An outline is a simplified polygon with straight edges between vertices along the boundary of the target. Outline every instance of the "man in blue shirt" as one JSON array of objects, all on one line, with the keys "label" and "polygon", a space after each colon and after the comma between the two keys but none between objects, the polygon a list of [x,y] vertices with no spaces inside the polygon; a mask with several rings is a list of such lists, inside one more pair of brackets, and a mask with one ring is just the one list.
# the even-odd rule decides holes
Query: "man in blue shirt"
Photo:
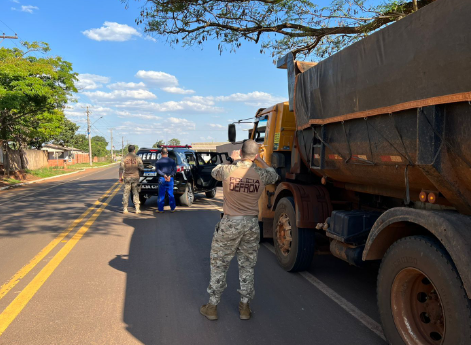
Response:
[{"label": "man in blue shirt", "polygon": [[174,212],[176,206],[173,191],[174,185],[174,181],[173,177],[176,173],[176,164],[173,159],[168,157],[168,148],[163,148],[161,152],[161,158],[156,163],[156,170],[159,178],[158,199],[158,213],[163,213],[165,198],[165,193],[167,192],[169,197],[169,201],[171,212]]}]

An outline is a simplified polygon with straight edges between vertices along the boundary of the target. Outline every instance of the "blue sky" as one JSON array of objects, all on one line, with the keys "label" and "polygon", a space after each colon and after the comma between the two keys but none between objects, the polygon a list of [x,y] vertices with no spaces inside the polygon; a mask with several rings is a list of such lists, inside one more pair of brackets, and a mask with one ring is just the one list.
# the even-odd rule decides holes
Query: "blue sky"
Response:
[{"label": "blue sky", "polygon": [[[235,53],[226,52],[219,56],[216,42],[211,42],[202,49],[198,48],[169,47],[161,38],[151,39],[143,33],[143,28],[133,23],[139,12],[139,4],[132,1],[129,10],[118,0],[89,0],[75,1],[53,0],[0,0],[0,30],[8,34],[17,33],[22,41],[47,41],[52,49],[51,54],[60,56],[73,64],[74,70],[80,74],[78,102],[66,110],[67,117],[81,126],[80,133],[86,133],[86,118],[84,106],[91,105],[93,127],[91,135],[103,135],[109,140],[110,128],[114,128],[114,148],[121,148],[121,138],[142,147],[151,145],[160,139],[167,140],[176,137],[183,143],[227,140],[227,125],[231,120],[251,117],[258,108],[272,105],[287,99],[286,71],[276,69],[269,54],[260,54],[258,46],[244,42],[241,48]],[[14,47],[20,40],[5,40],[0,44],[4,47]]]}]

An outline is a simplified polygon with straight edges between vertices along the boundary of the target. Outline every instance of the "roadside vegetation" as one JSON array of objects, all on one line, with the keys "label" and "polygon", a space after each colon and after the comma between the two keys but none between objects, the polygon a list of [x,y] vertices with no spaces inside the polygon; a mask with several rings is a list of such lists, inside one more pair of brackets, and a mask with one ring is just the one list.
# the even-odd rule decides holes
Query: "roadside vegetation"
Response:
[{"label": "roadside vegetation", "polygon": [[110,160],[103,162],[94,162],[92,167],[87,163],[82,163],[68,166],[64,167],[47,167],[39,169],[32,170],[26,169],[26,179],[22,181],[14,178],[3,178],[0,175],[0,187],[8,186],[12,186],[20,183],[27,182],[34,180],[57,176],[81,170],[85,170],[90,168],[94,168],[101,167],[114,163]]}]

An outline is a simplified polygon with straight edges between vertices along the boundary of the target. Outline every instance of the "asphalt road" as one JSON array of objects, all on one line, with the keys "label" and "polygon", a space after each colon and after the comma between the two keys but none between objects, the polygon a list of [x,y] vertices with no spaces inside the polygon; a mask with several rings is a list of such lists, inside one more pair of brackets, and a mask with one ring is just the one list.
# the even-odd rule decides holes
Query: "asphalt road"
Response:
[{"label": "asphalt road", "polygon": [[0,344],[280,344],[365,345],[386,344],[381,335],[375,294],[377,268],[358,269],[328,255],[315,256],[310,270],[302,274],[287,273],[278,266],[270,244],[260,247],[255,280],[256,296],[251,305],[254,312],[251,321],[238,320],[238,279],[237,264],[234,259],[228,274],[228,286],[219,306],[219,320],[211,322],[199,314],[199,307],[207,301],[207,288],[209,276],[209,251],[214,226],[218,220],[222,197],[221,192],[211,202],[201,194],[191,208],[180,207],[176,213],[156,214],[156,197],[149,200],[141,215],[121,213],[122,190],[117,183],[117,167],[113,166],[0,193]]}]

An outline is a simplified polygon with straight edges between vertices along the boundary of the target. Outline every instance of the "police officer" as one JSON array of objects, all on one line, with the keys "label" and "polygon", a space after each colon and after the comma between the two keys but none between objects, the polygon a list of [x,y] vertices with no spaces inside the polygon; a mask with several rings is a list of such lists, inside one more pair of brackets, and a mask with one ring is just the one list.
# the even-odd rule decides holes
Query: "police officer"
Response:
[{"label": "police officer", "polygon": [[[209,286],[207,290],[209,294],[209,303],[204,305],[200,309],[200,313],[210,320],[218,320],[217,305],[226,286],[226,274],[232,259],[236,253],[239,266],[240,289],[238,291],[241,295],[239,306],[240,320],[248,320],[251,316],[251,311],[248,303],[254,298],[254,267],[256,263],[260,233],[258,222],[258,201],[264,190],[264,186],[277,182],[278,176],[275,170],[258,157],[259,147],[254,140],[246,140],[240,151],[234,151],[230,157],[235,161],[231,164],[221,164],[213,169],[212,176],[219,181],[223,181],[224,203],[223,208],[224,214],[221,220],[217,225],[213,237],[210,255],[210,264],[211,270]],[[254,161],[260,164],[263,168],[256,166]]]},{"label": "police officer", "polygon": [[129,153],[124,157],[120,164],[119,173],[119,181],[122,182],[124,181],[123,204],[123,213],[128,213],[128,202],[130,191],[132,190],[136,214],[140,214],[140,206],[138,185],[139,181],[139,170],[143,170],[144,168],[141,158],[134,153],[135,149],[135,145],[129,145],[128,148]]}]

